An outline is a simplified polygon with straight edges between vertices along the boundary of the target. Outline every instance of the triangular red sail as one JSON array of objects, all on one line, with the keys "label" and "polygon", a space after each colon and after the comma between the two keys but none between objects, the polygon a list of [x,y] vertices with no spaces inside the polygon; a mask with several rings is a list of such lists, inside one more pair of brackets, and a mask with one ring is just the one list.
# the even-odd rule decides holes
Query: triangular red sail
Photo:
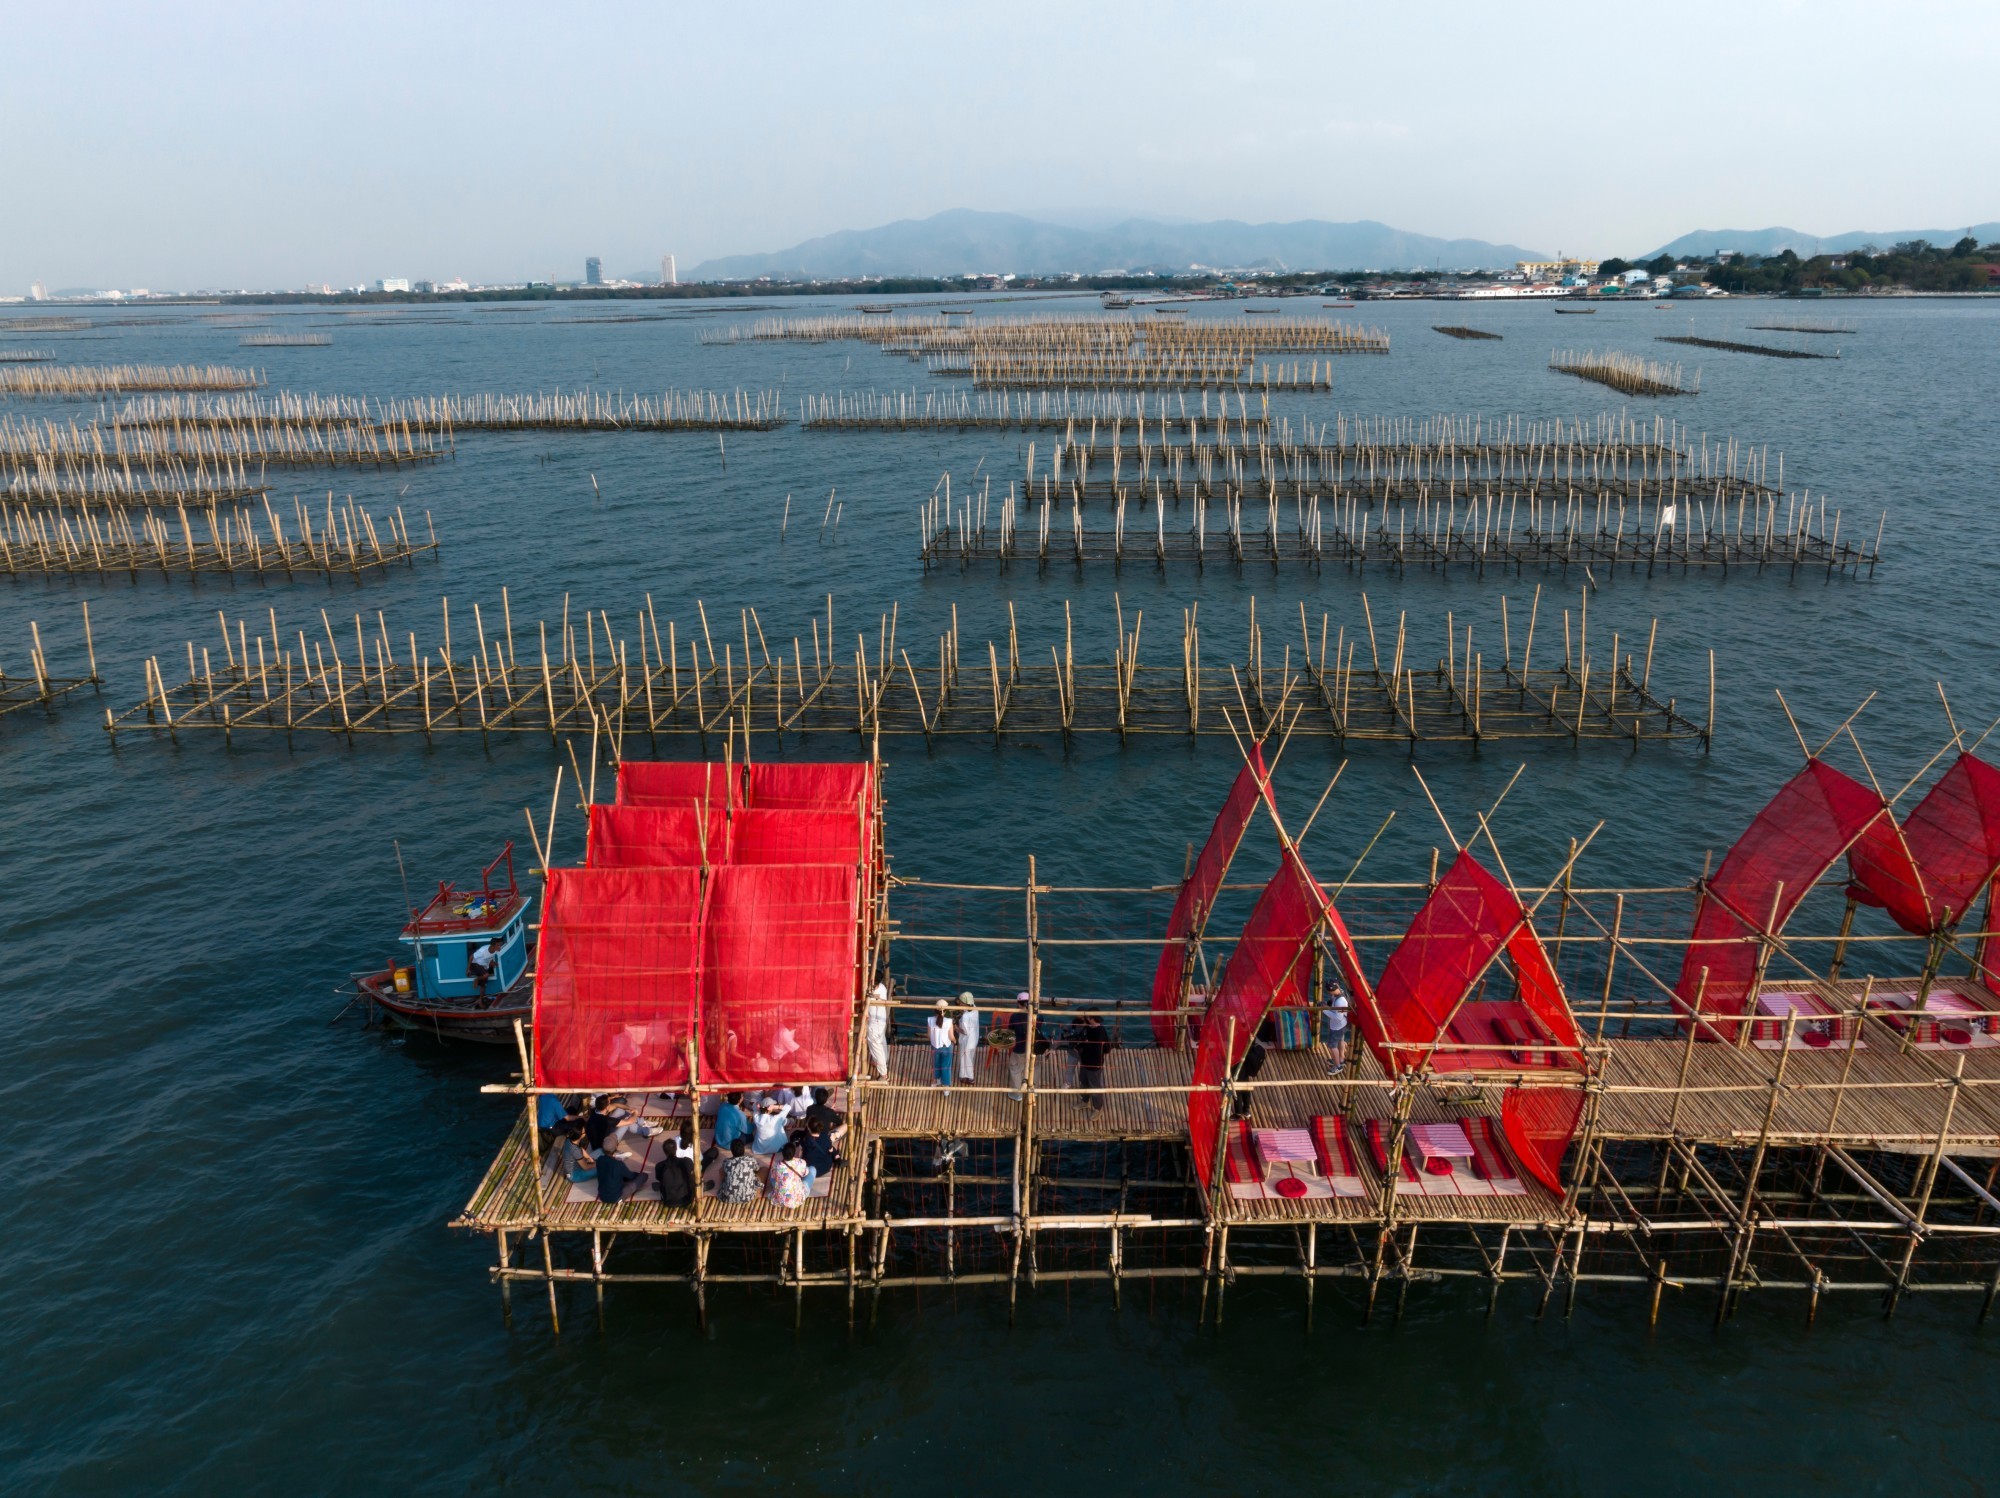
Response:
[{"label": "triangular red sail", "polygon": [[1182,1006],[1182,979],[1192,941],[1200,936],[1246,829],[1253,818],[1268,778],[1259,744],[1252,744],[1246,764],[1239,772],[1207,838],[1176,898],[1152,987],[1153,1030],[1156,1044],[1164,1048],[1174,1045],[1175,1032],[1172,1011]]},{"label": "triangular red sail", "polygon": [[2000,868],[2000,770],[1965,752],[1946,770],[1898,829],[1888,816],[1870,825],[1849,852],[1850,871],[1859,899],[1884,907],[1904,930],[1928,936],[1957,926]]},{"label": "triangular red sail", "polygon": [[[1751,1011],[1759,966],[1758,935],[1776,936],[1805,894],[1887,810],[1879,793],[1814,758],[1773,797],[1730,851],[1698,897],[1693,930],[1675,992],[1682,1011],[1692,1014],[1698,995],[1703,1016],[1741,1016]],[[1737,1026],[1727,1021],[1702,1025],[1702,1036],[1734,1040]]]},{"label": "triangular red sail", "polygon": [[[1470,852],[1461,850],[1416,915],[1388,962],[1371,1000],[1355,1005],[1357,1028],[1391,1076],[1429,1064],[1439,1070],[1510,1070],[1519,1065],[1581,1067],[1582,1039],[1549,959],[1515,894],[1483,868]],[[1510,976],[1514,990],[1491,1000],[1482,996],[1492,975]],[[1519,1053],[1503,1048],[1516,1037],[1522,1042]],[[1504,969],[1495,962],[1504,953]]]}]

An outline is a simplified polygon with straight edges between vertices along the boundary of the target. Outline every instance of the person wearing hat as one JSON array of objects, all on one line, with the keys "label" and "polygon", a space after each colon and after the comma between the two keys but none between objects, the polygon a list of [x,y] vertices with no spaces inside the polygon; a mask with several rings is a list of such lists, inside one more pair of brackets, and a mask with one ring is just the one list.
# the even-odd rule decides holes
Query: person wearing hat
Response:
[{"label": "person wearing hat", "polygon": [[889,1046],[890,1020],[889,991],[886,983],[878,982],[871,992],[866,1009],[866,1041],[869,1060],[877,1078],[886,1079],[889,1074]]},{"label": "person wearing hat", "polygon": [[956,1031],[947,1000],[940,998],[935,1002],[935,1012],[927,1020],[927,1032],[932,1051],[934,1084],[942,1088],[948,1096],[952,1080]]},{"label": "person wearing hat", "polygon": [[958,1079],[969,1084],[976,1082],[977,1052],[980,1023],[979,1013],[973,995],[969,991],[959,994],[960,1012],[958,1018]]}]

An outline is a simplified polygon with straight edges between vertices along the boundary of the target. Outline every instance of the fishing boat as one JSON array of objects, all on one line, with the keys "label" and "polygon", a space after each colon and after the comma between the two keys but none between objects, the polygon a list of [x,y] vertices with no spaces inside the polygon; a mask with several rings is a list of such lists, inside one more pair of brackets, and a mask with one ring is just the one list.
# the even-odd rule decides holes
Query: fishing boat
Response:
[{"label": "fishing boat", "polygon": [[1130,296],[1106,290],[1100,297],[1101,305],[1108,310],[1112,310],[1128,308],[1133,305],[1133,300]]},{"label": "fishing boat", "polygon": [[894,309],[893,305],[888,303],[860,303],[857,309],[860,313],[871,315],[885,315],[893,313]]},{"label": "fishing boat", "polygon": [[[354,975],[355,993],[369,1006],[370,1016],[391,1027],[426,1031],[437,1036],[511,1044],[516,1020],[528,1025],[533,1013],[532,947],[527,937],[526,913],[532,897],[519,891],[514,875],[512,841],[482,871],[478,888],[461,888],[444,880],[421,911],[412,907],[399,939],[407,949],[384,970]],[[473,974],[471,955],[488,942],[497,956],[493,971],[483,987]],[[497,876],[504,866],[504,884]]]},{"label": "fishing boat", "polygon": [[1564,307],[1558,306],[1553,310],[1559,315],[1594,315],[1597,309],[1588,307]]}]

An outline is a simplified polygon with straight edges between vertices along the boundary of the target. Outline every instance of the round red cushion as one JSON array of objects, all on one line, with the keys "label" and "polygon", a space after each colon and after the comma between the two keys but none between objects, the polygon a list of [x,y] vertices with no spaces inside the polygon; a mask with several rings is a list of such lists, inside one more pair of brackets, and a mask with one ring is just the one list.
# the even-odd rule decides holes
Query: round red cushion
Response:
[{"label": "round red cushion", "polygon": [[1967,1029],[1956,1027],[1941,1027],[1939,1032],[1940,1036],[1946,1043],[1954,1045],[1970,1045],[1972,1037],[1971,1032]]},{"label": "round red cushion", "polygon": [[1453,1164],[1450,1158],[1445,1156],[1435,1156],[1427,1159],[1424,1164],[1425,1171],[1434,1175],[1450,1175],[1453,1170]]},{"label": "round red cushion", "polygon": [[1813,1030],[1802,1031],[1801,1039],[1806,1046],[1817,1048],[1827,1048],[1833,1043],[1832,1038],[1823,1031]]},{"label": "round red cushion", "polygon": [[1276,1182],[1273,1189],[1282,1197],[1291,1198],[1305,1197],[1308,1193],[1308,1188],[1304,1182],[1295,1177],[1287,1176]]}]

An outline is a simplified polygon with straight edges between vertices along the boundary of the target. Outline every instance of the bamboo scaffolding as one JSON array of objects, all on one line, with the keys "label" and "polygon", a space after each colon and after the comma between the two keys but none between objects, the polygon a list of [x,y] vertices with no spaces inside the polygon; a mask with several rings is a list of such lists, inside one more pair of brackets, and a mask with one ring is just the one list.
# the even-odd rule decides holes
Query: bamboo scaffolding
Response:
[{"label": "bamboo scaffolding", "polygon": [[888,352],[914,355],[963,350],[1011,350],[1045,356],[1081,351],[1228,352],[1387,353],[1390,341],[1387,332],[1314,317],[1278,317],[1257,323],[1226,323],[1213,320],[1087,316],[1041,316],[963,319],[940,316],[827,315],[810,317],[766,319],[700,334],[701,343],[722,345],[762,341],[830,342],[843,340],[876,343]]},{"label": "bamboo scaffolding", "polygon": [[9,674],[0,661],[0,717],[33,706],[52,708],[58,700],[86,685],[98,688],[102,683],[95,658],[88,606],[82,605],[82,632],[89,673],[83,676],[54,675],[49,669],[38,621],[29,621],[29,669],[27,675]]},{"label": "bamboo scaffolding", "polygon": [[103,425],[0,419],[0,467],[18,469],[48,462],[95,463],[111,466],[177,464],[288,466],[349,465],[394,465],[435,460],[450,453],[449,440],[431,429],[353,421],[306,424],[221,418],[209,421],[119,419]]},{"label": "bamboo scaffolding", "polygon": [[1699,393],[1699,372],[1691,384],[1685,383],[1680,364],[1669,365],[1631,355],[1600,351],[1571,351],[1552,352],[1549,367],[1553,370],[1606,385],[1629,396],[1693,395]]}]

